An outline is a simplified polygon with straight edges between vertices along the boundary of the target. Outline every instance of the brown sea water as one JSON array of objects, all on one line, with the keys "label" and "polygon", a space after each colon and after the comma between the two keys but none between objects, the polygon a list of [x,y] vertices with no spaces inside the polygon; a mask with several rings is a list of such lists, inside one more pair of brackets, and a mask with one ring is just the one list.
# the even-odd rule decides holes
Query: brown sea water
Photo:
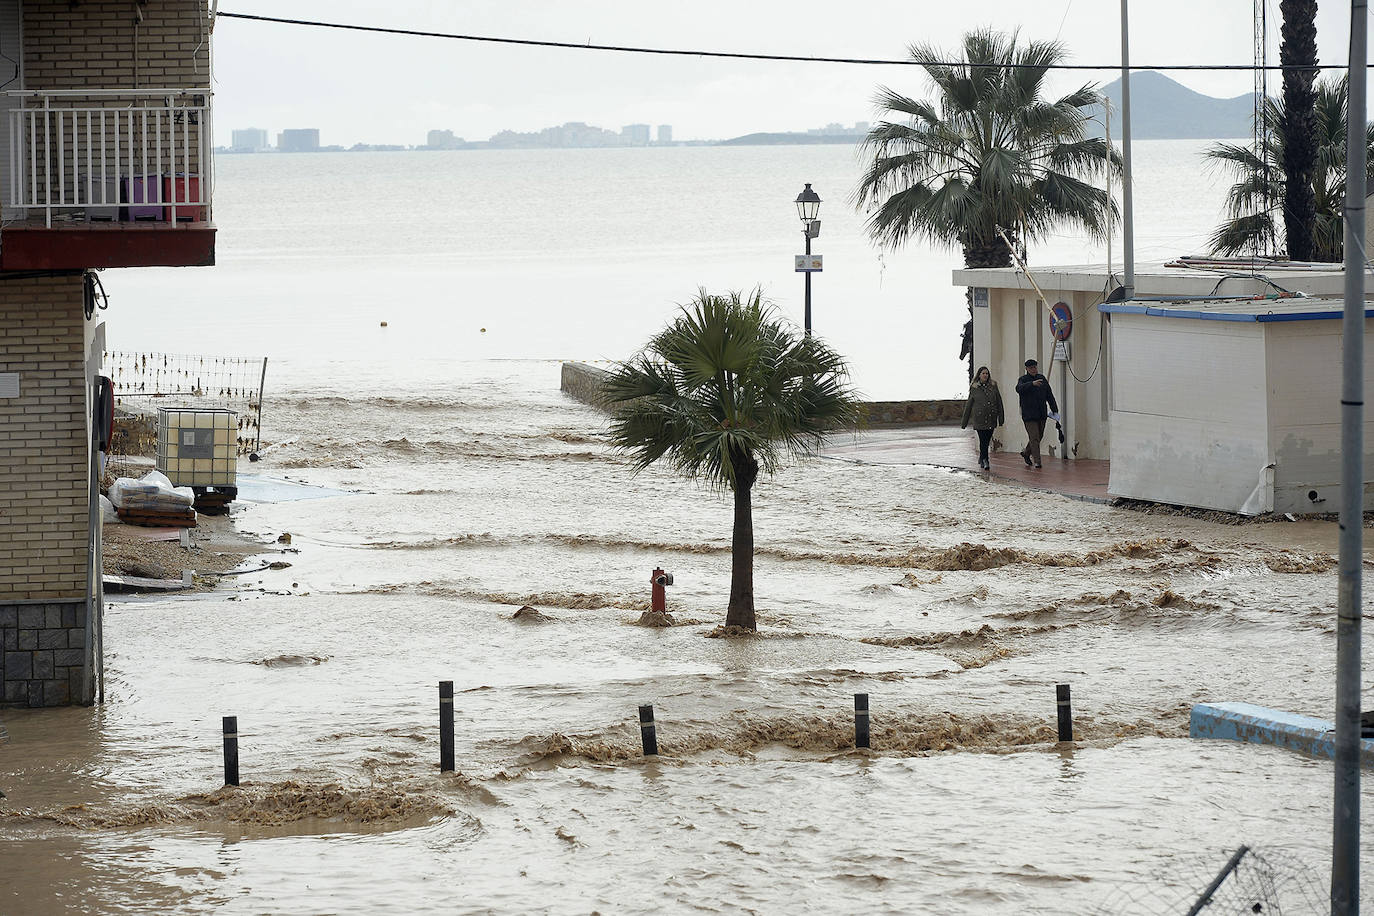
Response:
[{"label": "brown sea water", "polygon": [[[711,639],[728,593],[730,504],[716,493],[653,468],[638,476],[602,442],[603,418],[556,391],[556,364],[456,365],[412,408],[400,393],[377,416],[305,390],[280,392],[276,414],[301,440],[273,453],[266,470],[350,495],[238,507],[237,524],[267,542],[291,533],[292,567],[255,573],[227,590],[185,599],[117,600],[109,607],[108,702],[100,708],[5,713],[10,739],[0,747],[0,912],[644,912],[667,909],[782,911],[801,901],[826,912],[1089,912],[1116,889],[1137,883],[1186,896],[1188,876],[1160,887],[1157,872],[1181,855],[1220,856],[1241,843],[1291,851],[1320,875],[1329,856],[1331,765],[1271,748],[1189,740],[1188,710],[1195,701],[1243,700],[1320,716],[1332,708],[1335,526],[1325,521],[1236,525],[1139,513],[1037,493],[945,469],[814,460],[761,483],[756,497],[758,636]],[[438,773],[437,683],[455,681],[458,775]],[[680,626],[638,627],[655,565],[675,572],[668,606]],[[243,787],[220,788],[220,716],[239,716]],[[1054,684],[1073,684],[1076,745],[1055,746]],[[852,695],[871,695],[874,749],[853,750]],[[654,703],[662,756],[642,759],[635,708]],[[424,453],[385,442],[432,442]],[[512,618],[526,604],[544,619]]]},{"label": "brown sea water", "polygon": [[[760,483],[755,499],[758,636],[721,635],[729,581],[730,504],[717,493],[656,468],[638,475],[604,444],[604,418],[558,393],[558,357],[625,357],[698,285],[765,289],[798,314],[790,257],[796,175],[844,189],[857,171],[850,149],[686,150],[687,157],[520,153],[513,158],[379,154],[225,158],[217,186],[220,266],[211,271],[106,272],[112,347],[184,352],[183,314],[229,355],[270,356],[264,436],[280,446],[248,471],[346,491],[346,496],[234,507],[236,524],[271,545],[290,532],[293,566],[230,578],[219,592],[179,598],[112,598],[106,622],[107,702],[99,708],[0,712],[0,913],[856,912],[970,913],[1183,912],[1239,844],[1283,854],[1324,888],[1330,853],[1332,766],[1273,748],[1188,739],[1191,704],[1236,699],[1323,717],[1333,708],[1336,526],[1319,520],[1236,525],[1083,503],[933,467],[813,460]],[[950,354],[963,293],[948,286],[952,255],[925,251],[879,261],[842,205],[826,215],[827,273],[817,281],[817,324],[853,361],[870,397],[947,397],[960,386]],[[1136,157],[1164,167],[1138,178],[1143,256],[1173,254],[1213,222],[1220,193],[1200,185],[1194,146],[1160,143]],[[457,774],[438,773],[437,684],[455,681]],[[531,202],[551,185],[564,189],[583,226],[559,237]],[[640,626],[656,565],[674,572],[668,627]],[[220,718],[239,717],[242,787],[222,788]],[[1055,683],[1072,684],[1076,744],[1055,745]],[[852,749],[853,694],[871,695],[873,750]],[[662,756],[641,759],[636,707],[654,703]],[[1060,237],[1037,252],[1039,261],[1100,259],[1078,240]],[[686,196],[705,195],[699,212],[664,220]],[[1364,790],[1365,834],[1374,831],[1374,798]],[[407,206],[377,205],[379,182]]]}]

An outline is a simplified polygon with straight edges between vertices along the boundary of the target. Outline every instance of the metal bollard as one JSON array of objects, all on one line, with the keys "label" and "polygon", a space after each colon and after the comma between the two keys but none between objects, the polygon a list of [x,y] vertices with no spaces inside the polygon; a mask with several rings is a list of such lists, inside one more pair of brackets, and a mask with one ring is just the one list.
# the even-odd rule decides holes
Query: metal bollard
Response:
[{"label": "metal bollard", "polygon": [[644,756],[658,755],[658,748],[654,718],[653,705],[639,705],[639,716],[643,749]]},{"label": "metal bollard", "polygon": [[854,697],[855,743],[856,748],[870,748],[870,732],[869,695],[865,693],[856,693]]},{"label": "metal bollard", "polygon": [[440,772],[451,772],[455,770],[454,749],[453,681],[440,681],[439,686]]},{"label": "metal bollard", "polygon": [[239,786],[239,759],[237,737],[237,716],[224,716],[222,720],[223,741],[224,777],[225,785]]},{"label": "metal bollard", "polygon": [[1058,736],[1060,742],[1073,741],[1073,734],[1070,692],[1070,684],[1056,684],[1056,691]]}]

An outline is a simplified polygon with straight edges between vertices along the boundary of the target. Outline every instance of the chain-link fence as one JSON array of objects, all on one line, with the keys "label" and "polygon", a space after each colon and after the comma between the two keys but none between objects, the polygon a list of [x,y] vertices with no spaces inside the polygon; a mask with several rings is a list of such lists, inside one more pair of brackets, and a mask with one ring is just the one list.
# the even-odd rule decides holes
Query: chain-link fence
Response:
[{"label": "chain-link fence", "polygon": [[152,468],[157,444],[157,411],[158,407],[219,408],[233,410],[237,415],[237,450],[240,455],[254,453],[260,445],[263,396],[268,359],[150,352],[106,351],[103,358],[104,373],[113,381],[116,411],[115,427],[104,475],[109,480],[122,476],[139,477]]},{"label": "chain-link fence", "polygon": [[1148,879],[1117,886],[1100,906],[1090,911],[1095,916],[1145,916],[1155,914],[1221,916],[1225,914],[1326,914],[1330,909],[1326,872],[1298,854],[1280,847],[1243,847],[1176,858]]}]

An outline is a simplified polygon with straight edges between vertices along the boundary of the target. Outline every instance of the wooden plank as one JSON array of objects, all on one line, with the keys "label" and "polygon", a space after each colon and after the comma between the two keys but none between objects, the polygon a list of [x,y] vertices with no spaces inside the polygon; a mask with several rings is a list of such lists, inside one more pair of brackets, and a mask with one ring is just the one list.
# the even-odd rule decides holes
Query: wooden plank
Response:
[{"label": "wooden plank", "polygon": [[192,582],[188,581],[189,577],[185,576],[181,579],[163,579],[105,574],[102,580],[106,588],[120,589],[121,588],[139,590],[182,590],[192,587]]}]

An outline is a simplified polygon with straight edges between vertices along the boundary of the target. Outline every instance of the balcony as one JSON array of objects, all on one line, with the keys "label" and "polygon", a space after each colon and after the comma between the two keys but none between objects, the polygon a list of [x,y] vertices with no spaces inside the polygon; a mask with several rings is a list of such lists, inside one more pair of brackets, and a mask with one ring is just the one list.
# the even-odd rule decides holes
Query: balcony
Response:
[{"label": "balcony", "polygon": [[1,130],[6,154],[0,235],[0,270],[104,267],[213,265],[215,231],[212,220],[213,165],[210,93],[205,89],[83,90],[19,90],[6,93],[14,106]]}]

